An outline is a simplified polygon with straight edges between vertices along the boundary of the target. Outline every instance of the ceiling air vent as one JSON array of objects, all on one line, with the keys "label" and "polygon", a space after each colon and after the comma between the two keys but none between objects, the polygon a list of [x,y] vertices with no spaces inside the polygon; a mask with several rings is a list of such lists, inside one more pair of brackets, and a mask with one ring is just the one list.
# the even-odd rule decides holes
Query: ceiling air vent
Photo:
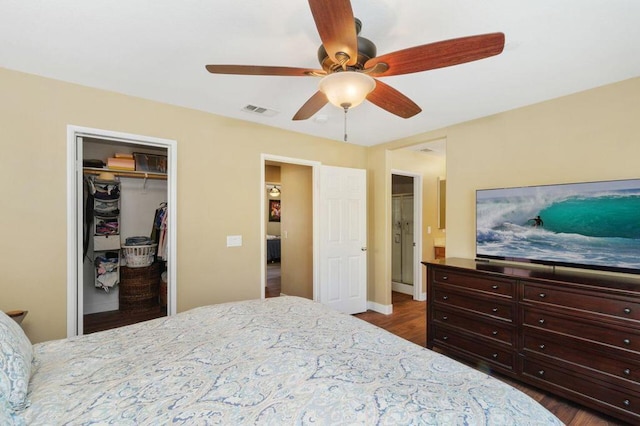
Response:
[{"label": "ceiling air vent", "polygon": [[418,144],[408,147],[408,149],[430,155],[442,157],[446,157],[446,138],[442,138],[440,139],[434,140]]},{"label": "ceiling air vent", "polygon": [[277,111],[262,107],[249,104],[242,108],[243,111],[254,114],[270,117],[277,115]]}]

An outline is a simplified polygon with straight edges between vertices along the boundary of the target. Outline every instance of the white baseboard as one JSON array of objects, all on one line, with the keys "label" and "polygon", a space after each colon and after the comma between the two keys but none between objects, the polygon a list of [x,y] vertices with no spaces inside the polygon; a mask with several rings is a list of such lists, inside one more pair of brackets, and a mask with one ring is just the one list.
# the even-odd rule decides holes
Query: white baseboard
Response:
[{"label": "white baseboard", "polygon": [[423,293],[420,293],[418,301],[426,301],[427,299],[426,292],[421,292]]},{"label": "white baseboard", "polygon": [[383,305],[375,302],[369,301],[367,301],[367,309],[370,310],[377,312],[382,314],[389,315],[393,313],[393,306],[391,305]]},{"label": "white baseboard", "polygon": [[408,285],[403,283],[393,282],[392,283],[392,291],[393,291],[413,296],[414,289],[412,285]]}]

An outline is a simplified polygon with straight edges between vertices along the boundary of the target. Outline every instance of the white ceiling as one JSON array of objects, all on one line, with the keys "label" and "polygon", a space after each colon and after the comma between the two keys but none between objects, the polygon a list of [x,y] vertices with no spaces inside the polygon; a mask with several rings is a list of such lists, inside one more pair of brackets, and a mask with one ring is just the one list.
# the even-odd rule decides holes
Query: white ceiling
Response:
[{"label": "white ceiling", "polygon": [[[306,0],[0,0],[0,66],[12,69],[304,133],[342,141],[344,112],[328,104],[309,120],[293,122],[290,118],[316,90],[319,79],[310,77],[228,76],[208,74],[205,64],[269,65],[320,68],[315,55],[320,41]],[[367,102],[348,113],[349,143],[369,146],[618,81],[640,76],[640,0],[404,0],[351,0],[354,13],[364,24],[360,35],[373,41],[381,54],[441,40],[491,32],[504,32],[507,40],[503,54],[467,64],[408,75],[388,77],[383,80],[415,101],[424,110],[412,119],[401,119]],[[241,111],[247,103],[278,112],[267,117]]]}]

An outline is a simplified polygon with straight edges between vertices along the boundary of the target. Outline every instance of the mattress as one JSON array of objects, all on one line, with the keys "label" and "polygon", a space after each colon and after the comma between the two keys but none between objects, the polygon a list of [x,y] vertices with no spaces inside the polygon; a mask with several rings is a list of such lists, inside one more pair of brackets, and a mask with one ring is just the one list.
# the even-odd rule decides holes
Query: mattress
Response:
[{"label": "mattress", "polygon": [[34,369],[28,389],[29,407],[14,417],[15,424],[116,424],[120,425],[209,424],[339,425],[343,424],[390,425],[430,424],[439,425],[547,425],[562,424],[552,414],[522,392],[486,374],[400,338],[357,318],[334,311],[324,305],[297,297],[280,297],[200,307],[172,316],[98,333],[34,345]]}]

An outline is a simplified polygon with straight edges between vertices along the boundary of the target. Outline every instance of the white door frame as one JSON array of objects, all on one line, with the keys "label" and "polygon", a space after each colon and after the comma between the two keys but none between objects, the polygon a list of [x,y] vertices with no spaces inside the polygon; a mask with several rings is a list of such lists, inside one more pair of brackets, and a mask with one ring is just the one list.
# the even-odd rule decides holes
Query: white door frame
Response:
[{"label": "white door frame", "polygon": [[[426,300],[426,292],[422,292],[423,285],[421,264],[422,254],[422,247],[423,243],[422,239],[423,215],[423,199],[422,194],[423,180],[423,176],[418,173],[392,169],[390,175],[399,175],[413,178],[414,216],[414,233],[413,237],[415,245],[414,247],[413,266],[414,274],[413,297],[414,300],[422,301]],[[391,253],[392,247],[391,244],[389,247],[389,253]],[[390,239],[390,243],[393,244],[393,239]],[[392,198],[390,195],[389,199],[392,203]],[[391,263],[391,256],[389,260]]]},{"label": "white door frame", "polygon": [[319,193],[318,189],[319,183],[320,162],[261,153],[261,168],[260,191],[261,208],[259,214],[260,222],[260,236],[263,240],[261,247],[261,259],[260,290],[261,298],[265,299],[266,273],[266,244],[264,243],[266,236],[265,212],[267,208],[265,169],[267,161],[307,166],[312,167],[312,218],[313,252],[312,256],[313,262],[313,301],[319,301],[319,222],[319,204],[318,199]]},{"label": "white door frame", "polygon": [[72,125],[67,125],[67,337],[83,334],[83,275],[82,271],[83,257],[82,252],[83,228],[82,163],[76,159],[82,157],[82,144],[78,142],[78,138],[89,137],[167,149],[168,161],[167,187],[168,191],[168,251],[167,272],[168,276],[167,303],[167,315],[175,315],[177,308],[176,292],[177,284],[177,231],[176,227],[177,221],[177,141],[153,137],[105,130]]}]

